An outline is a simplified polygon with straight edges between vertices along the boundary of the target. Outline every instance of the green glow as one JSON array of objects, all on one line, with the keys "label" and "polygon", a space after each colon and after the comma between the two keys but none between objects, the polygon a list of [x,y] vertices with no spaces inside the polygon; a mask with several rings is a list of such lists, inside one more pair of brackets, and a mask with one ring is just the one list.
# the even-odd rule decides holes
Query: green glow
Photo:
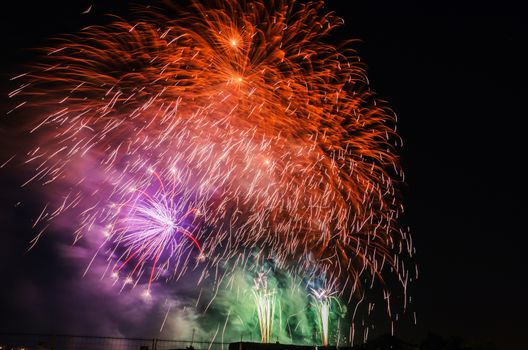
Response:
[{"label": "green glow", "polygon": [[[335,296],[325,304],[315,298],[306,282],[286,272],[274,270],[267,270],[262,272],[235,270],[222,284],[210,306],[200,319],[200,333],[202,337],[211,339],[217,333],[216,340],[227,342],[241,341],[264,342],[279,342],[283,344],[323,345],[336,343],[336,337],[347,332],[340,332],[337,326],[347,324],[338,320],[344,317],[346,310]],[[208,295],[202,298],[207,301]]]}]

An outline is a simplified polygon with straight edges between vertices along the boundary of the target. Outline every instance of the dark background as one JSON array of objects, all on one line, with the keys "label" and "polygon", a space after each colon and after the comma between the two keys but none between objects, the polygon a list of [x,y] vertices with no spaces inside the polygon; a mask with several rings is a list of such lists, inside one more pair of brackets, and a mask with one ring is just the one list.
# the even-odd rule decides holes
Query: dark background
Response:
[{"label": "dark background", "polygon": [[[406,174],[406,185],[402,192],[407,211],[402,224],[410,227],[417,248],[420,277],[412,292],[418,323],[416,327],[402,331],[401,337],[417,343],[431,331],[446,336],[460,336],[468,342],[494,342],[500,350],[526,348],[528,327],[525,246],[527,210],[525,161],[527,78],[528,19],[522,7],[502,1],[496,3],[443,1],[378,1],[328,0],[326,7],[335,11],[347,21],[336,36],[363,40],[356,47],[367,64],[372,88],[388,101],[399,116],[399,132],[404,141],[401,158]],[[46,1],[38,2],[16,1],[1,4],[1,93],[6,96],[9,78],[25,71],[21,64],[30,62],[34,55],[28,49],[44,45],[48,38],[76,31],[89,24],[98,23],[105,13],[126,14],[126,1]],[[52,260],[47,266],[24,254],[27,241],[8,238],[13,232],[5,228],[0,241],[1,252],[10,256],[1,260],[0,273],[0,314],[13,315],[16,311],[29,308],[22,299],[9,295],[10,281],[17,275],[25,273],[36,276],[33,283],[54,286],[60,285],[60,270]],[[2,315],[0,319],[0,330],[21,331],[42,329],[39,319],[26,319],[27,329],[12,329],[10,320]],[[5,194],[8,187],[16,185],[11,176],[2,175],[2,201],[16,201]],[[87,15],[80,14],[91,5],[93,10]]]}]

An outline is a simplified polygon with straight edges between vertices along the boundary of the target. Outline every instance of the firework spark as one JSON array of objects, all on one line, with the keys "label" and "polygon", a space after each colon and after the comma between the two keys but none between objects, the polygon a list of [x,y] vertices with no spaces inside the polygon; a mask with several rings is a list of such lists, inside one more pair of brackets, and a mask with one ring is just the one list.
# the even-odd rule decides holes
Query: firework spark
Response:
[{"label": "firework spark", "polygon": [[150,293],[150,288],[158,262],[164,254],[166,261],[161,265],[168,267],[171,259],[179,260],[186,246],[181,240],[182,237],[191,242],[199,252],[198,260],[204,259],[202,247],[187,227],[192,225],[192,220],[201,214],[199,209],[182,207],[181,203],[176,200],[179,194],[177,181],[174,177],[168,189],[156,171],[149,170],[159,186],[153,194],[149,194],[148,189],[143,190],[135,188],[129,189],[133,194],[128,202],[110,205],[115,209],[115,222],[108,224],[104,233],[108,237],[108,241],[116,247],[122,246],[126,249],[117,260],[116,267],[114,273],[119,273],[133,258],[136,262],[128,277],[132,278],[137,270],[139,275],[142,267],[146,261],[151,261],[152,265],[149,276],[147,293]]},{"label": "firework spark", "polygon": [[[10,94],[18,106],[31,110],[26,129],[39,141],[23,161],[34,172],[25,184],[40,183],[46,185],[51,198],[36,223],[45,227],[67,213],[75,219],[75,240],[98,233],[98,227],[108,227],[115,273],[134,265],[125,280],[148,273],[149,285],[176,260],[173,275],[178,279],[190,264],[201,263],[201,280],[211,277],[218,285],[235,266],[244,267],[254,252],[275,259],[277,266],[301,275],[314,267],[340,282],[340,292],[348,291],[351,296],[370,284],[367,279],[383,281],[384,266],[389,266],[405,291],[410,278],[400,254],[405,250],[412,254],[412,242],[407,232],[399,229],[396,222],[402,210],[396,189],[403,176],[395,150],[401,143],[395,131],[395,115],[370,89],[363,65],[353,50],[326,42],[327,35],[343,21],[332,14],[321,14],[324,2],[275,1],[267,4],[263,1],[194,1],[191,10],[176,10],[172,19],[160,13],[172,13],[173,7],[160,12],[151,8],[137,11],[136,20],[116,20],[104,26],[90,26],[46,49],[46,57],[27,74],[18,75],[20,86]],[[169,178],[170,188],[148,193],[154,175],[161,185]],[[188,244],[196,247],[198,259],[192,260]]]},{"label": "firework spark", "polygon": [[328,289],[324,288],[318,289],[312,289],[311,291],[312,295],[316,302],[316,306],[315,306],[320,324],[320,330],[322,345],[327,347],[329,344],[329,340],[328,336],[329,332],[329,327],[330,309],[334,292],[332,292]]},{"label": "firework spark", "polygon": [[273,323],[275,311],[275,291],[268,288],[267,280],[264,272],[260,272],[254,281],[254,285],[252,291],[254,296],[257,312],[258,320],[262,343],[268,343],[272,341],[273,329]]}]

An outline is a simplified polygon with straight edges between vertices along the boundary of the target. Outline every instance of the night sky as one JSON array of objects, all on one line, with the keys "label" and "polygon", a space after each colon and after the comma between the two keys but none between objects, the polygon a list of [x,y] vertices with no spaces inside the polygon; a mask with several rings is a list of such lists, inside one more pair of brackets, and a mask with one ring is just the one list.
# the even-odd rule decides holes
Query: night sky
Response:
[{"label": "night sky", "polygon": [[[494,342],[499,349],[518,349],[526,345],[528,311],[524,236],[528,233],[526,226],[526,131],[527,69],[528,22],[521,9],[503,1],[490,5],[478,1],[460,6],[456,1],[429,2],[391,1],[334,1],[327,1],[327,7],[345,19],[345,26],[338,31],[335,38],[357,38],[363,41],[355,46],[367,65],[372,89],[392,106],[399,119],[398,130],[404,141],[401,157],[406,183],[402,190],[406,213],[400,225],[410,227],[416,247],[420,277],[412,290],[414,307],[419,321],[416,327],[405,327],[398,336],[417,343],[431,331],[445,336],[459,336],[470,342]],[[56,309],[69,309],[59,314],[75,317],[92,312],[102,300],[92,299],[93,305],[79,306],[76,300],[51,296],[61,290],[75,287],[62,285],[78,273],[56,257],[52,234],[30,253],[24,253],[33,234],[27,207],[13,207],[19,201],[39,201],[16,190],[23,176],[15,171],[0,169],[1,190],[0,283],[0,331],[33,332],[64,331],[76,333],[101,333],[103,328],[88,322],[67,328],[67,321],[52,317]],[[114,1],[111,6],[102,1],[42,1],[37,4],[17,0],[1,10],[2,57],[0,81],[3,115],[8,109],[9,78],[25,71],[23,64],[30,64],[34,56],[28,49],[43,46],[48,38],[75,31],[102,20],[104,13],[126,14],[126,1]],[[11,122],[3,120],[0,124],[0,136],[9,135]],[[91,5],[93,10],[87,15],[80,14]],[[33,313],[34,309],[45,310],[45,315]]]}]

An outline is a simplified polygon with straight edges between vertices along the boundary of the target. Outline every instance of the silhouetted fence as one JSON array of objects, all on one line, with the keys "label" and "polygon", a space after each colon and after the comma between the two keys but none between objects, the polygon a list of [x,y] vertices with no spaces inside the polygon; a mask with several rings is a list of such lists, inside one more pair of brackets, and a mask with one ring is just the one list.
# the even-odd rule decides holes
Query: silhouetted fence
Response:
[{"label": "silhouetted fence", "polygon": [[151,338],[153,339],[89,336],[84,336],[53,334],[7,333],[0,333],[0,350],[192,350],[228,350],[229,343],[196,341],[174,340]]}]

